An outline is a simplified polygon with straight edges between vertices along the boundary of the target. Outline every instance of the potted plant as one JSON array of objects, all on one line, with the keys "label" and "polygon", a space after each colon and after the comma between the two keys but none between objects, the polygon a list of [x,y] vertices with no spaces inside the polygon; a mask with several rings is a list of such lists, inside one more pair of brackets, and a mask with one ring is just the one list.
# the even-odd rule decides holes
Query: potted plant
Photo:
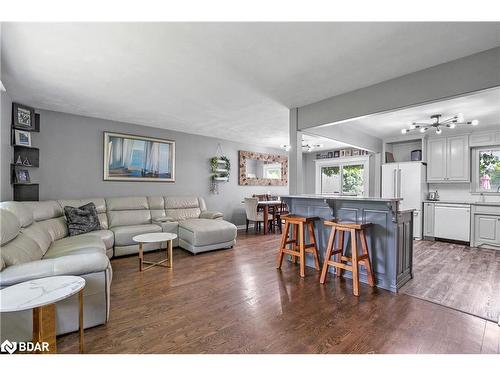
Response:
[{"label": "potted plant", "polygon": [[221,182],[224,181],[228,181],[230,173],[230,161],[228,157],[224,156],[215,156],[210,159],[212,180]]}]

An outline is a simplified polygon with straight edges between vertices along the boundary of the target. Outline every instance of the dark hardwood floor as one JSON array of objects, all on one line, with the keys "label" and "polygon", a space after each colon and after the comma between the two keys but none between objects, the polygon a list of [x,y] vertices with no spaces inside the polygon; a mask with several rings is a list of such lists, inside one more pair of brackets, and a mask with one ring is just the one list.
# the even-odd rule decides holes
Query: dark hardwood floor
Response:
[{"label": "dark hardwood floor", "polygon": [[[114,275],[111,291],[111,317],[108,324],[85,330],[86,353],[500,353],[500,327],[485,320],[403,294],[396,294],[362,285],[360,298],[353,297],[350,282],[330,277],[325,285],[319,285],[319,272],[306,267],[306,279],[299,278],[298,266],[285,261],[282,271],[275,270],[275,265],[279,236],[239,233],[238,242],[234,249],[201,254],[194,256],[180,249],[174,249],[174,269],[155,268],[139,274],[137,256],[112,260]],[[78,333],[73,333],[58,338],[58,350],[62,353],[78,353]],[[161,254],[148,254],[153,258]]]},{"label": "dark hardwood floor", "polygon": [[474,248],[459,244],[443,242],[425,241],[414,241],[414,265],[413,269],[414,279],[405,285],[401,292],[427,300],[497,322],[500,316],[500,251]]}]

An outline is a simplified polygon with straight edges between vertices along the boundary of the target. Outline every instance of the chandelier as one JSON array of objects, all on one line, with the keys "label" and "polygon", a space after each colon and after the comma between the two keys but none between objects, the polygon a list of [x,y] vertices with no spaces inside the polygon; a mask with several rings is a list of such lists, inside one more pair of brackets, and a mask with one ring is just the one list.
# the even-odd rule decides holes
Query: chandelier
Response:
[{"label": "chandelier", "polygon": [[401,130],[401,134],[406,134],[412,131],[417,131],[424,133],[430,129],[435,129],[436,134],[442,134],[442,128],[444,127],[452,129],[459,125],[469,125],[476,126],[480,123],[478,120],[466,121],[464,119],[463,114],[458,114],[452,117],[445,120],[441,120],[442,114],[436,114],[429,117],[433,121],[429,123],[423,122],[412,122],[409,127]]}]

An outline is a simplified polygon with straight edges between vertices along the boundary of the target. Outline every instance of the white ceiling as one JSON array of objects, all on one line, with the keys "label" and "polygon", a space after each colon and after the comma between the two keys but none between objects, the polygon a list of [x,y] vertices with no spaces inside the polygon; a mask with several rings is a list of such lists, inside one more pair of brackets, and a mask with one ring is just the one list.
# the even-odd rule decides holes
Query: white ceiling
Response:
[{"label": "white ceiling", "polygon": [[[442,120],[452,117],[457,114],[462,113],[466,121],[470,121],[475,119],[479,120],[479,124],[474,131],[494,129],[492,128],[500,129],[500,88],[486,90],[473,94],[396,111],[368,116],[342,124],[357,128],[356,129],[383,139],[391,138],[401,136],[401,129],[407,128],[411,122],[433,122],[429,116],[436,114],[442,114]],[[471,130],[473,126],[461,126],[454,129],[449,129],[443,128],[443,133],[451,133],[459,131],[459,128]]]},{"label": "white ceiling", "polygon": [[500,42],[500,23],[169,23],[3,23],[2,28],[2,79],[12,99],[41,108],[122,121],[247,142],[276,146],[288,142],[288,108],[306,104],[498,46]]}]

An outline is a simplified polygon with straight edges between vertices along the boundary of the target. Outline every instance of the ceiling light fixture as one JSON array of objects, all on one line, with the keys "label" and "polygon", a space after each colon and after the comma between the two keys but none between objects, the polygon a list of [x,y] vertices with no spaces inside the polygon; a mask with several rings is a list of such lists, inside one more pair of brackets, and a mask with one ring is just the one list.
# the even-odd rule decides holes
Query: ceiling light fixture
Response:
[{"label": "ceiling light fixture", "polygon": [[[323,147],[323,144],[314,144],[306,143],[304,140],[302,143],[302,149],[307,152],[312,152],[314,149]],[[286,144],[282,144],[281,146],[280,144],[280,148],[288,152],[291,148],[291,146]]]},{"label": "ceiling light fixture", "polygon": [[456,128],[457,125],[469,125],[476,126],[479,124],[479,120],[465,121],[464,117],[461,113],[442,121],[441,120],[442,114],[437,114],[430,116],[432,122],[428,123],[422,122],[412,122],[408,127],[401,130],[401,134],[406,134],[414,130],[418,129],[421,133],[425,133],[429,129],[434,128],[437,134],[442,134],[442,128],[444,127],[452,129]]}]

